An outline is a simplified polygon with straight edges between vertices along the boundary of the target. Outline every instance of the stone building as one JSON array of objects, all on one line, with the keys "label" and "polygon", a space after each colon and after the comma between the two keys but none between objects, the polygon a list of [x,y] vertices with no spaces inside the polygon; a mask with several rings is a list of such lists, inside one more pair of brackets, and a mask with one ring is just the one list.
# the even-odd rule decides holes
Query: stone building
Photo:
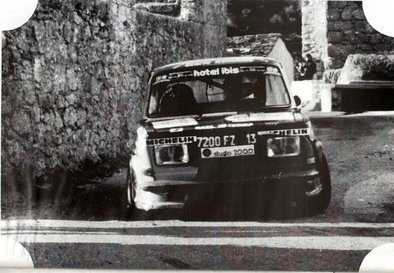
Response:
[{"label": "stone building", "polygon": [[[272,33],[268,34],[263,34],[240,36],[228,37],[228,46],[227,51],[234,55],[244,55],[259,56],[268,57],[276,59],[281,62],[284,68],[287,77],[290,83],[294,78],[294,63],[293,58],[287,48],[279,33]],[[237,53],[237,49],[247,49],[247,53]]]},{"label": "stone building", "polygon": [[221,56],[226,45],[226,16],[226,1],[180,0],[155,1],[139,0],[96,0],[92,1],[74,0],[40,0],[35,14],[22,28],[4,33],[3,51],[2,114],[2,175],[21,173],[34,177],[44,176],[57,170],[85,171],[87,166],[97,166],[96,170],[125,165],[132,149],[137,122],[141,116],[145,94],[145,86],[152,68],[166,63],[188,59]]},{"label": "stone building", "polygon": [[[323,76],[324,81],[319,82],[318,86],[313,88],[312,93],[328,94],[327,98],[330,106],[325,108],[338,110],[342,110],[343,98],[339,89],[331,89],[343,72],[342,68],[349,56],[359,56],[356,58],[359,65],[363,63],[369,68],[372,63],[375,71],[373,73],[375,80],[382,76],[388,74],[377,72],[392,66],[386,62],[386,57],[394,53],[394,39],[376,31],[368,22],[364,14],[361,1],[302,0],[302,42],[303,54],[310,53],[315,59],[320,61],[319,70],[319,74]],[[382,99],[382,104],[380,109],[386,109],[384,105],[384,99]]]},{"label": "stone building", "polygon": [[394,53],[394,38],[383,35],[374,29],[368,22],[365,17],[362,7],[362,1],[333,1],[321,0],[317,1],[311,0],[302,0],[302,25],[303,53],[311,53],[315,58],[323,61],[326,68],[330,68],[337,69],[342,67],[346,60],[348,54],[368,54],[373,53],[390,54]]}]

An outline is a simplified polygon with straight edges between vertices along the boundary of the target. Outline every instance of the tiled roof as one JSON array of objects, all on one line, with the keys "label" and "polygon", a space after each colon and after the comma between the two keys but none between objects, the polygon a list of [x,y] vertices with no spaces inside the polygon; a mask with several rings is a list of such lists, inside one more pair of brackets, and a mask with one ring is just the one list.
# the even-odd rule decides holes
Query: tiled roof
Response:
[{"label": "tiled roof", "polygon": [[246,55],[263,56],[267,56],[272,50],[278,40],[282,38],[280,33],[270,33],[268,34],[264,34],[250,35],[230,37],[228,39],[228,49],[250,48],[250,50]]}]

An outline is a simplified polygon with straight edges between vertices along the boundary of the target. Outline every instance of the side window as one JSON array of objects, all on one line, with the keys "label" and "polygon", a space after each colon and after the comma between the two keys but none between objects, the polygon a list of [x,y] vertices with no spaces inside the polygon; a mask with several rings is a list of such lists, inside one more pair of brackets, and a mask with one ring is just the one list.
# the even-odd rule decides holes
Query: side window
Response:
[{"label": "side window", "polygon": [[284,82],[281,76],[277,74],[274,74],[266,73],[266,89],[267,95],[266,104],[267,106],[278,105],[282,105],[289,104],[290,102],[286,88],[284,84]]},{"label": "side window", "polygon": [[150,95],[149,104],[148,113],[150,114],[155,113],[158,109],[159,89],[157,85],[155,87],[151,87],[154,89],[151,92],[151,97]]}]

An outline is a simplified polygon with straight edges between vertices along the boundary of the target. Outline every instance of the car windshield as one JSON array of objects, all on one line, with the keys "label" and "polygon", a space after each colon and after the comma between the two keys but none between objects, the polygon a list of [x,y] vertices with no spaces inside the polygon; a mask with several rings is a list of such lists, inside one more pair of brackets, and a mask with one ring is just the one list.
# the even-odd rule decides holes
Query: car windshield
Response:
[{"label": "car windshield", "polygon": [[161,74],[152,79],[151,89],[147,115],[160,117],[169,116],[196,115],[219,112],[227,112],[231,111],[242,112],[255,112],[269,107],[286,106],[290,105],[290,99],[281,74],[278,68],[273,66],[253,66],[235,67],[232,66],[228,67],[206,68],[192,68],[188,70],[170,72],[166,74]]}]

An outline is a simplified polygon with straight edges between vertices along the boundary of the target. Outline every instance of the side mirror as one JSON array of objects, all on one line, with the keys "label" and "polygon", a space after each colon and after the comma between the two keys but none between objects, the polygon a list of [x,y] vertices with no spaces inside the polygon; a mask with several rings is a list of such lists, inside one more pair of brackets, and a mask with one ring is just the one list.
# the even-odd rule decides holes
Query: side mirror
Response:
[{"label": "side mirror", "polygon": [[299,96],[295,95],[294,97],[295,103],[297,107],[301,105],[301,100]]}]

